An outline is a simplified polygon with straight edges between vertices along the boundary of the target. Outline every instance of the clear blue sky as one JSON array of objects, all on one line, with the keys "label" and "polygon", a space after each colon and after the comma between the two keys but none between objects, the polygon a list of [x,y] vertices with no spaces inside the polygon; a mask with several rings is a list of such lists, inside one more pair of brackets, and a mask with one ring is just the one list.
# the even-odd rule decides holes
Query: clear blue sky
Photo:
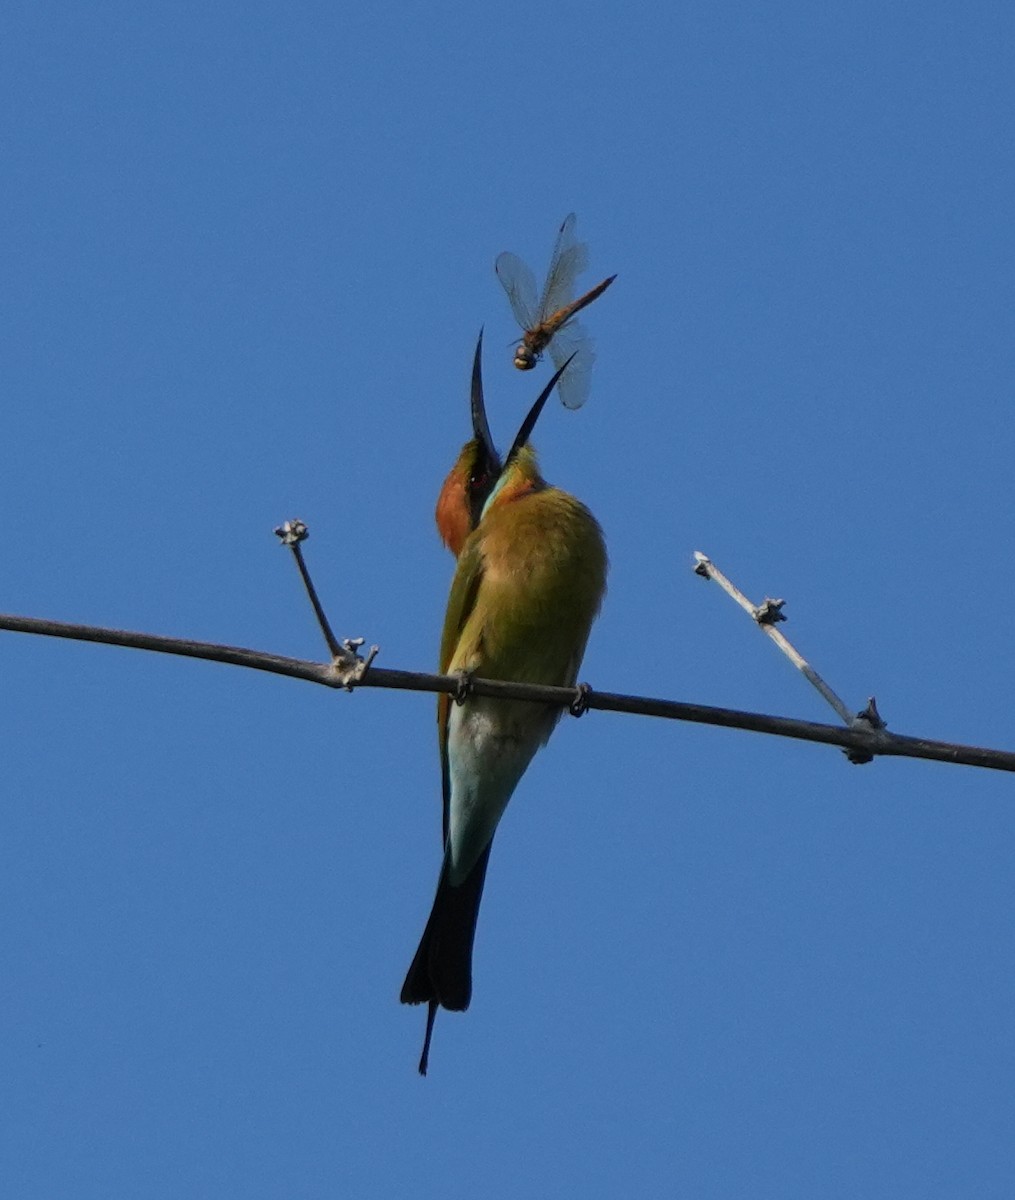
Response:
[{"label": "clear blue sky", "polygon": [[[3,15],[2,487],[6,544],[0,610],[229,642],[319,659],[319,636],[272,526],[293,515],[312,525],[307,553],[337,631],[381,644],[381,665],[432,670],[452,565],[431,524],[438,485],[466,436],[469,357],[485,322],[490,421],[505,444],[542,381],[510,367],[513,324],[492,263],[507,248],[543,269],[557,223],[573,208],[593,254],[587,282],[620,273],[587,317],[600,355],[585,409],[548,408],[537,437],[546,476],[583,497],[604,524],[612,559],[610,592],[581,673],[595,686],[827,720],[822,702],[718,591],[690,573],[691,551],[705,550],[754,596],[786,596],[789,633],[853,707],[873,692],[893,730],[1015,748],[1012,548],[1015,13],[1010,3],[538,5],[15,3]],[[10,1200],[384,1197],[989,1198],[1015,1195],[1015,793],[1011,776],[909,761],[850,767],[836,749],[604,713],[564,723],[520,786],[497,839],[479,930],[473,1009],[438,1021],[430,1078],[415,1075],[424,1015],[396,1000],[432,896],[439,858],[439,787],[432,697],[371,692],[348,695],[222,666],[2,633],[0,868],[0,1175]]]}]

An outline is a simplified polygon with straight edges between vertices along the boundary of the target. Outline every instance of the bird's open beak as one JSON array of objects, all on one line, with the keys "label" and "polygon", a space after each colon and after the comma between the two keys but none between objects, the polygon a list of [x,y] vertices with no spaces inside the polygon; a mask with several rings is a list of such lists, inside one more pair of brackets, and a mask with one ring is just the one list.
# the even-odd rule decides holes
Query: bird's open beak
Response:
[{"label": "bird's open beak", "polygon": [[471,413],[474,436],[479,448],[481,458],[490,478],[497,478],[501,469],[500,459],[493,441],[486,412],[482,380],[482,354],[483,330],[481,329],[477,342],[474,358],[471,388]]},{"label": "bird's open beak", "polygon": [[573,353],[554,375],[539,396],[526,416],[516,436],[505,462],[505,467],[511,463],[528,440],[549,396],[575,356]]}]

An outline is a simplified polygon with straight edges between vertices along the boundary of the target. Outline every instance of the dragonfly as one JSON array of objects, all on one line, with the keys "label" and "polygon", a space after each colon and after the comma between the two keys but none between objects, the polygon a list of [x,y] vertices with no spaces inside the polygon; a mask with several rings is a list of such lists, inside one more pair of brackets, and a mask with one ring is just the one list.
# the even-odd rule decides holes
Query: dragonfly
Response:
[{"label": "dragonfly", "polygon": [[557,384],[562,403],[570,409],[579,409],[588,397],[592,364],[595,359],[593,344],[582,325],[575,319],[577,313],[597,299],[617,276],[608,277],[577,299],[573,299],[576,279],[588,266],[588,246],[575,238],[576,215],[572,212],[564,220],[559,229],[541,297],[537,296],[535,277],[529,267],[517,256],[509,252],[500,253],[495,262],[496,273],[506,293],[515,318],[524,331],[522,340],[514,352],[514,366],[522,371],[532,369],[547,348],[557,370],[571,357],[571,365]]}]

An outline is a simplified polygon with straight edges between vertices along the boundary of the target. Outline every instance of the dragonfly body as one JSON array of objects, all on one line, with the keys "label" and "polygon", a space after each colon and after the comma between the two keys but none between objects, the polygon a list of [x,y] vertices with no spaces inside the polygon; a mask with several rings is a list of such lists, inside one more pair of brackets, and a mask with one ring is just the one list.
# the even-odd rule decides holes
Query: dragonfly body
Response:
[{"label": "dragonfly body", "polygon": [[577,313],[597,299],[615,279],[616,275],[607,278],[579,298],[559,309],[546,318],[533,329],[525,329],[522,341],[515,351],[514,364],[518,369],[527,370],[533,368],[553,338]]},{"label": "dragonfly body", "polygon": [[538,294],[534,274],[518,256],[506,251],[497,257],[495,269],[508,297],[514,315],[523,331],[522,340],[514,351],[514,365],[520,370],[531,370],[547,348],[556,368],[570,359],[572,364],[557,386],[562,400],[568,408],[579,408],[588,397],[591,369],[595,356],[592,341],[575,316],[604,292],[617,276],[609,276],[579,298],[574,298],[576,279],[588,266],[588,246],[575,238],[576,216],[572,213],[566,217],[559,230],[542,292]]}]

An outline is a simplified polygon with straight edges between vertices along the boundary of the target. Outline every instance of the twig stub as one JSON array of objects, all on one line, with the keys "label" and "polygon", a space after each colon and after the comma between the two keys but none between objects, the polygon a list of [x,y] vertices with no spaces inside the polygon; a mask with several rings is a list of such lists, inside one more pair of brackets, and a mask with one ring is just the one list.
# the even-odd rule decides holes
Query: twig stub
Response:
[{"label": "twig stub", "polygon": [[339,651],[332,659],[330,673],[337,685],[350,692],[358,683],[362,682],[379,651],[379,646],[372,645],[365,659],[357,652],[364,644],[364,637],[349,639],[343,639]]},{"label": "twig stub", "polygon": [[274,529],[275,535],[279,537],[282,545],[292,547],[305,540],[309,537],[309,530],[306,524],[297,518],[289,521],[285,521],[282,525]]},{"label": "twig stub", "polygon": [[772,625],[788,620],[782,611],[786,600],[767,598],[753,611],[754,618],[759,625]]},{"label": "twig stub", "polygon": [[[883,734],[887,727],[880,715],[877,708],[875,697],[871,696],[865,709],[855,715],[849,723],[851,729],[862,730],[870,733],[875,742],[885,742],[885,737],[878,738],[877,735]],[[859,766],[873,761],[874,754],[858,748],[845,748],[843,752],[851,763]]]}]

